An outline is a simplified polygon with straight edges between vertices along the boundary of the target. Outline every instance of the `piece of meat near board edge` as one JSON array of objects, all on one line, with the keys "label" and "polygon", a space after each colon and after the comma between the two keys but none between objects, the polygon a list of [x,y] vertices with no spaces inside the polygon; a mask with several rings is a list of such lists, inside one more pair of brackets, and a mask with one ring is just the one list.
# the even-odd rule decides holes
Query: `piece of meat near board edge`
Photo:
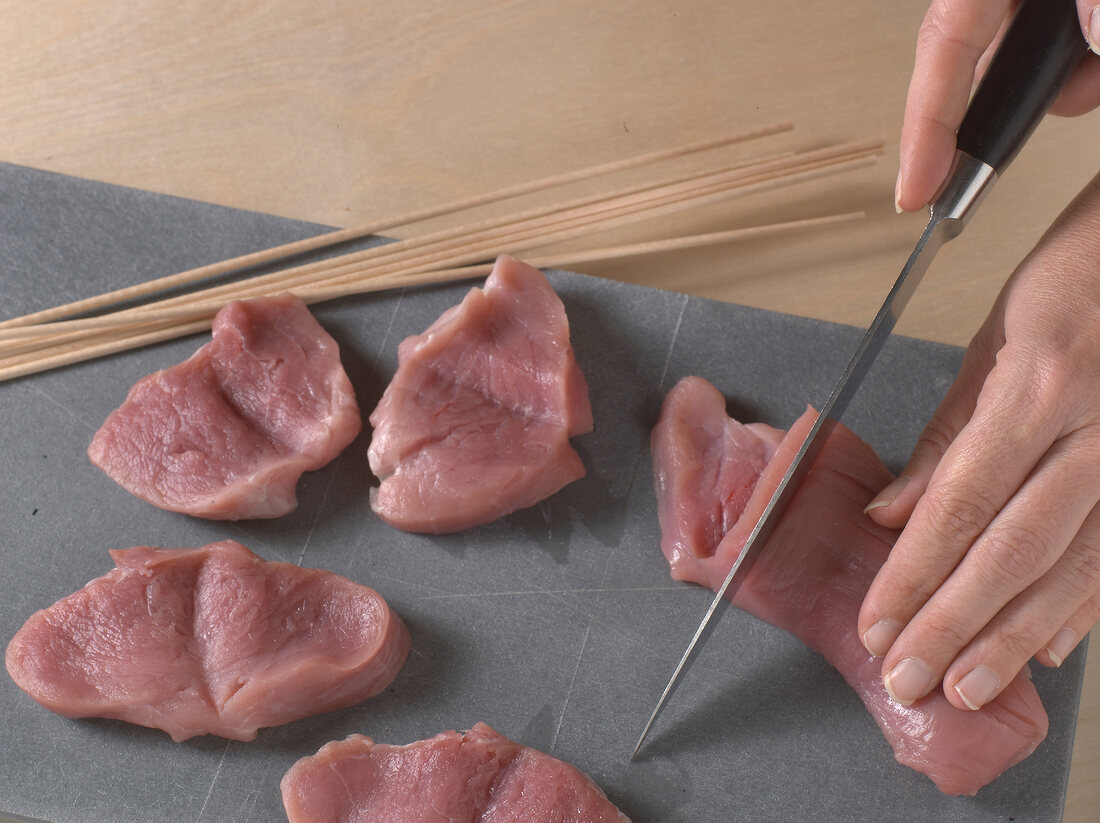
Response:
[{"label": "piece of meat near board edge", "polygon": [[360,734],[326,744],[314,755],[300,759],[281,780],[282,801],[290,823],[405,823],[481,823],[630,823],[590,778],[570,764],[510,740],[481,722],[464,734],[450,731],[405,746],[378,744]]},{"label": "piece of meat near board edge", "polygon": [[[1023,672],[994,700],[976,712],[955,709],[939,689],[908,708],[891,701],[882,683],[881,661],[865,651],[855,627],[863,597],[899,533],[878,526],[863,513],[864,506],[893,478],[871,447],[842,425],[836,426],[769,541],[741,583],[731,602],[744,610],[787,631],[824,656],[857,693],[894,750],[897,761],[929,776],[943,793],[971,795],[1032,753],[1047,734],[1048,719],[1035,687]],[[759,424],[745,426],[727,416],[724,396],[703,378],[689,377],[679,382],[667,396],[651,439],[662,549],[670,564],[672,577],[718,589],[815,420],[816,412],[808,409],[787,433]]]},{"label": "piece of meat near board edge", "polygon": [[144,377],[131,388],[123,405],[110,414],[87,449],[91,461],[129,492],[160,508],[210,519],[232,520],[280,517],[296,508],[295,486],[303,472],[319,469],[337,456],[361,432],[362,422],[354,391],[340,361],[338,346],[296,296],[285,295],[230,302],[214,318],[212,339],[186,361]]},{"label": "piece of meat near board edge", "polygon": [[371,493],[371,507],[385,522],[405,531],[429,533],[455,532],[492,521],[539,502],[585,474],[585,467],[568,440],[594,428],[587,386],[570,343],[568,322],[563,304],[540,271],[508,256],[499,257],[483,288],[472,288],[461,303],[447,310],[422,334],[406,338],[398,348],[398,369],[370,418],[373,434],[368,453],[371,468],[381,482]]},{"label": "piece of meat near board edge", "polygon": [[206,733],[244,742],[256,738],[257,730],[355,704],[382,691],[392,682],[407,657],[411,641],[405,625],[376,591],[333,573],[260,558],[238,543],[227,540],[196,549],[130,548],[110,552],[117,568],[29,618],[8,645],[5,662],[9,673],[20,688],[47,709],[68,717],[107,717],[164,730],[177,742]]}]

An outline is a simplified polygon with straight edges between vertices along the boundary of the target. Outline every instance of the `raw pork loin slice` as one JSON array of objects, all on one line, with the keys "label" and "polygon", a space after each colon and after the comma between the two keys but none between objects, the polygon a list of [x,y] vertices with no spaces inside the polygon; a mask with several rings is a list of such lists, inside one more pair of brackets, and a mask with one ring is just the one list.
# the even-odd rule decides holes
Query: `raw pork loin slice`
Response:
[{"label": "raw pork loin slice", "polygon": [[273,518],[286,514],[296,507],[295,485],[303,472],[318,469],[336,457],[360,433],[362,422],[354,392],[340,362],[338,347],[297,297],[286,295],[228,303],[214,318],[212,339],[185,362],[145,377],[134,385],[123,405],[109,416],[87,450],[92,461],[129,492],[161,508],[211,519]]},{"label": "raw pork loin slice", "polygon": [[368,453],[370,466],[382,483],[371,495],[372,508],[385,522],[407,531],[433,533],[453,532],[492,521],[541,501],[586,473],[580,458],[569,444],[569,438],[593,430],[587,386],[570,346],[568,323],[563,305],[541,272],[505,255],[498,259],[483,289],[471,289],[461,304],[448,310],[422,334],[405,339],[398,348],[399,368],[369,420],[375,429]]},{"label": "raw pork loin slice", "polygon": [[[998,698],[976,712],[953,708],[939,689],[907,709],[891,701],[881,682],[881,662],[867,653],[856,633],[857,616],[865,594],[898,534],[878,526],[861,512],[866,504],[892,477],[869,445],[843,426],[836,427],[769,542],[732,599],[735,605],[797,636],[829,661],[856,691],[894,749],[898,761],[929,776],[946,794],[973,794],[1010,767],[1027,757],[1045,737],[1049,722],[1035,688],[1025,673],[1018,676]],[[799,418],[785,437],[781,431],[757,425],[745,426],[726,417],[724,397],[702,378],[685,378],[669,393],[651,438],[662,541],[673,575],[717,590],[817,416],[811,409]]]},{"label": "raw pork loin slice", "polygon": [[69,717],[109,717],[164,730],[177,742],[206,733],[243,741],[255,739],[256,730],[354,704],[383,690],[401,669],[411,643],[406,627],[377,592],[332,573],[263,560],[235,541],[222,541],[197,549],[136,548],[111,551],[117,568],[30,618],[10,642],[6,655],[7,670],[18,685],[43,707]]},{"label": "raw pork loin slice", "polygon": [[281,787],[284,806],[290,823],[405,823],[482,823],[629,823],[590,778],[567,763],[508,739],[481,722],[464,734],[450,731],[404,746],[377,744],[360,734],[324,745],[316,755],[299,760],[283,777]]}]

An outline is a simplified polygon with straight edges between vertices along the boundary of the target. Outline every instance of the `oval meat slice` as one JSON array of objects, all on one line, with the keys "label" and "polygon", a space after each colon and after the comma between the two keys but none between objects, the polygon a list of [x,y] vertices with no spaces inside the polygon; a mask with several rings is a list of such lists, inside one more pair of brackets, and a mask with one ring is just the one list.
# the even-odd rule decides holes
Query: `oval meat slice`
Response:
[{"label": "oval meat slice", "polygon": [[227,540],[196,549],[135,548],[111,551],[117,568],[31,617],[10,642],[6,654],[6,669],[22,690],[47,709],[69,717],[107,717],[164,730],[177,742],[206,733],[243,741],[254,740],[257,730],[354,704],[382,691],[401,669],[411,644],[406,626],[375,591],[333,573],[262,560],[239,543]]},{"label": "oval meat slice", "polygon": [[431,533],[454,532],[491,521],[535,504],[586,474],[584,467],[568,438],[593,430],[587,386],[570,344],[568,323],[563,304],[541,272],[508,256],[499,258],[483,289],[471,289],[461,304],[446,311],[423,334],[407,338],[399,346],[397,371],[370,418],[373,434],[368,453],[371,468],[382,482],[371,494],[371,506],[383,520],[402,530]]},{"label": "oval meat slice", "polygon": [[[1049,721],[1034,685],[1023,672],[993,701],[976,712],[954,708],[939,689],[908,708],[891,701],[882,684],[881,661],[866,652],[855,629],[863,597],[897,537],[897,532],[880,527],[863,514],[863,507],[893,478],[870,446],[845,427],[837,425],[765,547],[731,601],[748,612],[791,633],[825,657],[858,694],[892,746],[898,761],[929,776],[945,794],[972,794],[1033,752],[1046,735]],[[652,433],[652,452],[663,548],[675,579],[687,580],[718,589],[814,422],[817,413],[809,409],[780,441],[776,430],[730,423],[721,394],[702,378],[684,378],[666,397],[659,421]],[[713,522],[719,509],[724,526],[718,540],[696,524]],[[712,487],[692,479],[697,476],[719,479]],[[723,437],[738,440],[736,448],[724,443]],[[769,455],[761,469],[760,455]],[[731,498],[738,504],[724,509]]]},{"label": "oval meat slice", "polygon": [[122,406],[110,414],[87,449],[92,462],[134,495],[161,508],[210,519],[276,518],[296,508],[295,486],[303,472],[318,469],[334,459],[361,431],[362,421],[354,392],[340,361],[338,346],[296,296],[286,294],[229,303],[214,318],[212,339],[186,361],[143,378],[133,386]]},{"label": "oval meat slice", "polygon": [[378,744],[360,734],[326,744],[315,755],[301,759],[283,776],[281,787],[284,806],[290,823],[404,823],[482,823],[630,823],[590,778],[571,765],[502,736],[482,722],[463,735],[452,730],[405,746]]}]

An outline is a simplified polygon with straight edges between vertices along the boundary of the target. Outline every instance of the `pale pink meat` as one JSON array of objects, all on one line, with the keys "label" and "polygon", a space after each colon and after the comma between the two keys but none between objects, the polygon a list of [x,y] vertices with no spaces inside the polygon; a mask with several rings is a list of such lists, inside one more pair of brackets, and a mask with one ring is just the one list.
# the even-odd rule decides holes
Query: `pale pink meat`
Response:
[{"label": "pale pink meat", "polygon": [[297,507],[295,487],[303,472],[319,469],[338,455],[361,432],[362,422],[354,392],[340,361],[338,347],[297,297],[286,295],[228,303],[214,318],[212,340],[185,361],[137,381],[122,406],[110,414],[93,439],[87,452],[93,462],[130,493],[161,508],[211,519],[278,518]]},{"label": "pale pink meat", "polygon": [[449,533],[492,521],[517,510],[534,505],[585,474],[585,469],[569,438],[592,430],[593,423],[586,382],[573,354],[564,306],[540,271],[507,256],[499,258],[483,289],[473,288],[461,303],[447,310],[422,334],[405,339],[399,346],[397,371],[370,418],[373,434],[368,453],[371,468],[382,483],[371,495],[371,507],[385,521],[408,532]]},{"label": "pale pink meat", "polygon": [[[898,533],[875,525],[861,510],[892,477],[871,448],[844,426],[836,427],[769,542],[736,593],[732,603],[794,635],[824,656],[857,692],[893,748],[898,761],[929,776],[946,794],[972,794],[1033,752],[1046,735],[1049,722],[1034,685],[1021,673],[997,699],[976,712],[955,709],[938,689],[908,709],[891,701],[882,684],[881,662],[866,652],[855,630],[862,599],[896,539]],[[776,447],[773,432],[729,425],[720,392],[701,378],[686,378],[669,392],[651,439],[663,548],[674,578],[718,588],[817,416],[809,409]],[[742,500],[746,474],[757,474],[741,511],[727,510],[723,517],[729,524],[719,542],[695,524],[711,520],[711,511],[730,495],[725,478],[735,478],[735,498]],[[689,479],[694,475],[722,478],[708,494],[689,491],[702,485]],[[711,441],[722,433],[739,441],[739,446],[719,448]],[[746,461],[753,470],[713,465],[717,460]],[[761,471],[758,455],[775,449]]]},{"label": "pale pink meat", "polygon": [[22,690],[47,709],[69,717],[107,717],[164,730],[177,742],[205,733],[243,741],[254,740],[258,729],[352,705],[382,691],[401,669],[411,644],[406,626],[375,591],[333,573],[262,560],[239,543],[227,540],[196,549],[135,548],[111,551],[116,568],[28,619],[6,648],[7,671]]},{"label": "pale pink meat", "polygon": [[378,744],[360,734],[326,744],[315,755],[301,759],[283,776],[281,787],[284,806],[290,823],[539,823],[630,823],[590,778],[571,765],[502,736],[482,722],[464,734],[450,731],[404,746]]}]

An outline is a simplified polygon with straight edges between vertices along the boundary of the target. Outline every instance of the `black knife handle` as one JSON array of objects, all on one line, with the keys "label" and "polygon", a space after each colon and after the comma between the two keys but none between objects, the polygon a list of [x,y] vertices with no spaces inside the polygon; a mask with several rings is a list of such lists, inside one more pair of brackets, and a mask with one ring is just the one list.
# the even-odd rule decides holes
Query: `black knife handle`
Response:
[{"label": "black knife handle", "polygon": [[987,164],[1001,174],[1015,157],[1055,99],[1071,73],[1088,50],[1079,22],[1075,0],[1023,0],[973,97],[957,134],[957,148]]}]

